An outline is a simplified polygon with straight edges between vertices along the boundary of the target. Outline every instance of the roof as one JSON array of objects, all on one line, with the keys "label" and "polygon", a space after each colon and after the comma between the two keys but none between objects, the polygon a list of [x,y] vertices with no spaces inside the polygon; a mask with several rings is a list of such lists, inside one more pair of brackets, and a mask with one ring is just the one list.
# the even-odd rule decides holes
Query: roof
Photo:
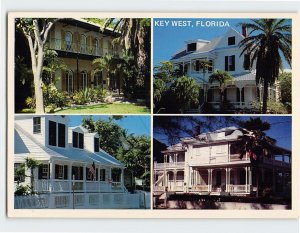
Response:
[{"label": "roof", "polygon": [[24,130],[23,130],[21,126],[15,123],[15,157],[25,157],[29,156],[34,158],[38,160],[50,160],[51,158],[61,160],[67,160],[81,162],[90,163],[94,162],[97,164],[102,165],[119,166],[117,167],[123,166],[122,163],[106,152],[101,149],[98,153],[94,153],[83,149],[81,149],[70,147],[65,148],[52,146],[47,147],[45,146]]},{"label": "roof", "polygon": [[251,72],[246,72],[248,73],[245,73],[234,75],[233,76],[236,81],[254,81],[256,80],[256,76],[255,73]]}]

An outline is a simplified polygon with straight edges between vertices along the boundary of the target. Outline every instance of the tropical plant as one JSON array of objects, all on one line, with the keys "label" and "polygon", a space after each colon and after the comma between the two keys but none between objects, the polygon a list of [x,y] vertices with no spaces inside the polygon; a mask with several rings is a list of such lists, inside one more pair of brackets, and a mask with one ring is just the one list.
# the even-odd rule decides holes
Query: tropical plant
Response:
[{"label": "tropical plant", "polygon": [[199,63],[200,68],[202,69],[203,79],[203,80],[205,79],[205,75],[208,70],[208,69],[212,68],[212,66],[211,62],[206,59],[205,60],[201,60]]},{"label": "tropical plant", "polygon": [[174,78],[178,78],[179,76],[179,72],[170,61],[161,61],[159,65],[154,67],[154,78],[160,79],[166,83],[170,83],[172,82]]},{"label": "tropical plant", "polygon": [[49,32],[52,27],[54,23],[57,19],[51,18],[17,18],[15,21],[17,28],[22,31],[26,38],[29,46],[31,59],[31,63],[34,80],[34,91],[36,98],[35,97],[36,105],[36,114],[43,114],[44,112],[43,93],[42,88],[43,84],[42,75],[42,70],[44,61],[45,53],[45,45],[47,41]]},{"label": "tropical plant", "polygon": [[292,77],[291,73],[283,72],[285,73],[280,74],[279,79],[280,88],[281,96],[281,102],[286,105],[291,106],[292,102]]},{"label": "tropical plant", "polygon": [[35,97],[31,98],[33,97],[27,97],[25,101],[26,106],[27,106],[31,109],[35,109],[36,104],[35,99]]},{"label": "tropical plant", "polygon": [[292,43],[292,37],[291,32],[292,28],[289,19],[253,19],[248,23],[244,23],[242,24],[250,30],[249,36],[245,37],[239,44],[242,49],[241,55],[246,54],[250,55],[250,67],[253,67],[256,63],[256,83],[263,83],[263,98],[262,113],[267,113],[268,87],[273,84],[279,78],[279,71],[282,65],[282,55],[291,67],[292,55],[291,47]]},{"label": "tropical plant", "polygon": [[226,87],[226,84],[230,81],[234,81],[233,77],[227,72],[225,71],[218,70],[211,74],[209,78],[209,82],[212,83],[217,82],[219,84],[221,97],[221,103],[224,103],[225,100],[224,95]]},{"label": "tropical plant", "polygon": [[183,76],[177,79],[176,79],[174,83],[172,84],[171,89],[176,96],[177,103],[179,111],[183,113],[188,109],[189,109],[191,104],[197,104],[199,100],[199,87],[194,79],[191,78],[186,76]]},{"label": "tropical plant", "polygon": [[166,83],[161,79],[157,78],[154,78],[153,87],[153,96],[154,104],[154,108],[157,108],[159,105],[162,98],[164,94],[167,89]]},{"label": "tropical plant", "polygon": [[34,169],[38,167],[40,163],[36,160],[32,158],[28,157],[26,158],[25,159],[25,167],[28,169],[30,169],[30,186],[31,194],[34,194]]}]

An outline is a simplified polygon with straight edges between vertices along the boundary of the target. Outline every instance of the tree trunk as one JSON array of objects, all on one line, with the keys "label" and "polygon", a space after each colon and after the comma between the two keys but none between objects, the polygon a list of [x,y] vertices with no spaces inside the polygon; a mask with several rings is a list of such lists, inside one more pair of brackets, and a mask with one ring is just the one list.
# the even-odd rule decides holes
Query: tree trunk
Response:
[{"label": "tree trunk", "polygon": [[264,115],[267,111],[267,107],[268,95],[268,83],[266,79],[264,79],[263,94],[263,101],[262,112]]}]

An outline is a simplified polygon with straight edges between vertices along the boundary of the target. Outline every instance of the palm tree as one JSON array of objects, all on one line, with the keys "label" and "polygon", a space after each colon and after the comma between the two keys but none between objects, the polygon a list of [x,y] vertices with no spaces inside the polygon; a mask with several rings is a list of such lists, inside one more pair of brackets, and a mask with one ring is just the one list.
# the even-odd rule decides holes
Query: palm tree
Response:
[{"label": "palm tree", "polygon": [[225,100],[224,97],[224,95],[226,87],[227,82],[232,81],[234,80],[232,76],[227,72],[225,71],[218,70],[211,74],[209,78],[209,83],[217,82],[219,83],[221,98],[221,103],[223,104]]},{"label": "palm tree", "polygon": [[285,19],[254,19],[249,23],[242,24],[250,30],[249,36],[245,37],[240,43],[239,46],[243,49],[241,54],[250,54],[250,67],[253,67],[256,62],[256,83],[263,83],[263,100],[262,113],[267,113],[268,86],[273,84],[278,78],[280,69],[282,65],[282,54],[291,67],[292,56],[291,47],[292,41],[290,20]]},{"label": "palm tree", "polygon": [[31,192],[33,195],[34,191],[34,169],[38,167],[40,163],[36,160],[28,157],[25,160],[25,165],[29,170],[30,168],[30,174],[31,172],[30,176],[31,186],[30,189],[31,187]]},{"label": "palm tree", "polygon": [[93,60],[93,64],[97,66],[96,67],[93,71],[94,73],[101,72],[106,72],[107,76],[108,80],[109,78],[109,83],[110,89],[112,88],[111,84],[111,80],[110,79],[112,75],[116,73],[117,68],[117,64],[118,64],[115,58],[111,55],[106,55],[100,58],[97,58]]}]

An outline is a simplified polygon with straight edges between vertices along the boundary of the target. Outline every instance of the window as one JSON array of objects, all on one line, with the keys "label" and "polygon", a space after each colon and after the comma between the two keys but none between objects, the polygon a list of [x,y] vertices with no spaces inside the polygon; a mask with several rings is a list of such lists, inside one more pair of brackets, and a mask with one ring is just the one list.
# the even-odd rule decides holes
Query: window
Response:
[{"label": "window", "polygon": [[94,152],[99,152],[99,146],[100,148],[99,142],[99,138],[95,137],[94,140]]},{"label": "window", "polygon": [[94,76],[94,80],[95,86],[102,86],[103,83],[102,78],[102,72],[97,72]]},{"label": "window", "polygon": [[225,56],[225,71],[235,71],[235,55],[231,55],[233,56]]},{"label": "window", "polygon": [[235,36],[231,36],[233,37],[228,37],[228,45],[230,46],[231,45],[235,45]]},{"label": "window", "polygon": [[105,177],[106,173],[105,175],[106,171],[105,169],[100,169],[100,181],[105,181],[106,180]]},{"label": "window", "polygon": [[250,54],[245,54],[244,57],[244,62],[243,66],[245,70],[249,70],[250,68]]},{"label": "window", "polygon": [[33,117],[33,133],[41,133],[41,117]]},{"label": "window", "polygon": [[24,182],[25,180],[25,168],[24,164],[19,163],[15,163],[14,166],[14,181],[19,182]]},{"label": "window", "polygon": [[74,91],[74,84],[73,79],[74,81],[73,75],[73,71],[69,70],[67,73],[67,77],[66,82],[67,80],[67,86],[66,84],[67,88],[67,92],[69,93],[73,93]]},{"label": "window", "polygon": [[60,123],[58,123],[58,146],[61,147],[65,147],[65,139],[66,141],[65,134],[65,125]]},{"label": "window", "polygon": [[66,50],[68,51],[72,51],[72,39],[73,41],[72,37],[72,33],[70,32],[66,32],[65,36]]},{"label": "window", "polygon": [[197,46],[196,47],[196,43],[191,43],[187,45],[187,50],[188,52],[193,51],[195,51]]},{"label": "window", "polygon": [[82,89],[86,89],[88,84],[87,76],[87,72],[86,71],[82,71],[81,73],[82,81]]},{"label": "window", "polygon": [[99,54],[99,41],[96,37],[95,40],[95,55],[99,56],[100,52]]},{"label": "window", "polygon": [[74,132],[73,130],[73,147],[75,148],[79,148],[83,149],[84,147],[84,138],[82,133]]},{"label": "window", "polygon": [[38,171],[38,179],[49,179],[50,174],[49,171],[49,164],[41,164],[40,166],[39,164]]},{"label": "window", "polygon": [[56,127],[56,122],[50,121],[49,122],[49,145],[55,146],[57,145],[56,142],[57,134],[56,136],[57,132]]},{"label": "window", "polygon": [[77,180],[83,180],[83,167],[72,166],[72,175],[74,175],[74,179]]},{"label": "window", "polygon": [[80,49],[81,53],[86,53],[87,51],[87,37],[86,36],[82,34],[81,36],[80,43]]}]

